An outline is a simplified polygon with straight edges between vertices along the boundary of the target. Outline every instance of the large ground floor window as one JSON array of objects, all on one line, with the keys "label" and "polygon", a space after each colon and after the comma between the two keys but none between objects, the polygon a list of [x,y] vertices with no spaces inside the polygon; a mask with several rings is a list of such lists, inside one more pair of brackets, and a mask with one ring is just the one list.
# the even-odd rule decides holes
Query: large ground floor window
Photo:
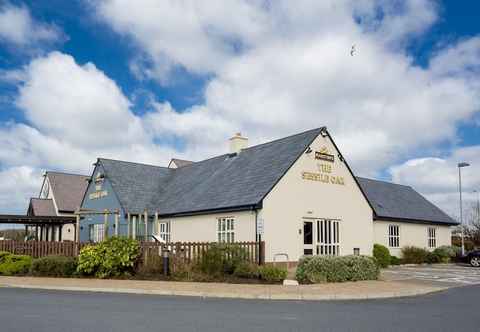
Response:
[{"label": "large ground floor window", "polygon": [[389,225],[388,234],[389,243],[389,247],[393,248],[397,248],[400,247],[400,239],[399,226],[397,225]]},{"label": "large ground floor window", "polygon": [[90,225],[89,226],[89,239],[91,242],[95,242],[95,243],[103,241],[104,237],[104,224],[92,224]]},{"label": "large ground floor window", "polygon": [[436,246],[436,228],[432,227],[428,227],[427,231],[428,241],[428,247],[431,248],[435,248]]},{"label": "large ground floor window", "polygon": [[217,241],[220,242],[225,242],[230,243],[235,241],[235,222],[234,218],[218,218],[217,221]]},{"label": "large ground floor window", "polygon": [[339,227],[339,221],[333,220],[317,220],[317,230],[318,228],[317,237],[318,244],[317,247],[317,255],[339,255],[340,234]]},{"label": "large ground floor window", "polygon": [[161,222],[159,225],[159,237],[166,242],[171,242],[171,225],[169,221],[165,222]]}]

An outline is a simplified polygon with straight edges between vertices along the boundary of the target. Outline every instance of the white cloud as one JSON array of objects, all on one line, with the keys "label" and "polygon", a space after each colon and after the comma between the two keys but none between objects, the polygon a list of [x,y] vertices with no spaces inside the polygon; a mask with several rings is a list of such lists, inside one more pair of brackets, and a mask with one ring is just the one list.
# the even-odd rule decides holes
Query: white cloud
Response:
[{"label": "white cloud", "polygon": [[459,216],[459,180],[457,163],[462,162],[468,162],[472,166],[462,168],[462,187],[463,197],[465,201],[465,207],[471,206],[478,197],[472,191],[480,189],[480,145],[458,148],[445,158],[435,158],[433,157],[412,159],[398,165],[392,166],[389,171],[394,182],[410,185],[443,208],[450,214],[454,216]]},{"label": "white cloud", "polygon": [[78,65],[71,56],[57,52],[53,52],[45,56],[35,59],[20,72],[21,79],[16,104],[24,113],[27,124],[11,122],[0,125],[0,164],[6,167],[19,167],[27,165],[36,169],[46,169],[63,170],[88,174],[91,170],[91,165],[98,156],[163,164],[175,153],[170,146],[154,144],[152,136],[146,132],[141,118],[133,114],[130,108],[130,102],[112,80],[90,63]]},{"label": "white cloud", "polygon": [[0,192],[0,211],[8,211],[11,213],[26,213],[28,206],[29,198],[38,194],[42,180],[42,173],[28,166],[19,166],[0,170],[0,182],[2,185],[2,189]]},{"label": "white cloud", "polygon": [[[428,68],[416,67],[405,51],[407,41],[426,32],[438,18],[437,4],[428,0],[390,1],[279,1],[267,3],[260,1],[213,1],[198,7],[193,0],[179,3],[144,1],[105,0],[97,3],[97,14],[116,31],[133,39],[148,58],[147,67],[148,75],[164,82],[168,77],[164,72],[179,67],[194,73],[212,73],[213,77],[205,87],[205,103],[186,110],[174,110],[150,116],[151,120],[160,119],[169,126],[156,126],[157,130],[181,133],[190,145],[198,145],[198,131],[209,133],[202,142],[204,150],[212,151],[216,141],[224,139],[225,132],[234,129],[248,134],[254,143],[316,126],[327,125],[354,166],[362,174],[371,175],[394,162],[404,159],[420,148],[431,147],[443,142],[455,142],[458,123],[472,118],[480,107],[479,77],[465,71],[478,61],[474,54],[480,50],[480,45],[468,40],[439,51]],[[467,48],[469,54],[451,63],[443,60],[457,53],[465,54]],[[225,18],[228,12],[240,13],[231,24]],[[442,75],[439,69],[460,71],[457,75]],[[208,131],[202,130],[201,121],[214,124]],[[357,52],[353,57],[349,54],[352,44],[356,45]],[[142,67],[141,62],[134,66],[137,75]],[[169,113],[170,121],[164,121]],[[230,49],[237,45],[235,52]]]},{"label": "white cloud", "polygon": [[5,41],[19,47],[26,47],[39,44],[40,43],[49,43],[57,41],[63,37],[61,31],[54,25],[50,25],[36,21],[31,16],[27,7],[23,5],[15,6],[8,2],[4,2],[3,6],[0,7],[0,41]]}]

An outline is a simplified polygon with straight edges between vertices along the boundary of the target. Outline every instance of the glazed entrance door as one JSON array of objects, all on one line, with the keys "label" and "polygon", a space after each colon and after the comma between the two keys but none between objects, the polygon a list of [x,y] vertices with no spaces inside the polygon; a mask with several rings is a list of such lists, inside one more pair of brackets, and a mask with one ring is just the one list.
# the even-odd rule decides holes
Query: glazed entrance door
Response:
[{"label": "glazed entrance door", "polygon": [[313,221],[304,221],[303,224],[303,239],[304,237],[303,244],[303,255],[313,255],[314,251],[314,228]]},{"label": "glazed entrance door", "polygon": [[340,220],[322,219],[303,220],[303,255],[324,255],[335,256],[340,255]]}]

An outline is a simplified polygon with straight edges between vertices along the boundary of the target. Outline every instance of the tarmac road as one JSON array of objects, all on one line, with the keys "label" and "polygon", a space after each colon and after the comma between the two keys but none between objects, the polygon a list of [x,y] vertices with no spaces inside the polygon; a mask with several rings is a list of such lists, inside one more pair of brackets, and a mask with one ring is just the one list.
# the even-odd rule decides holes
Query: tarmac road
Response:
[{"label": "tarmac road", "polygon": [[374,300],[340,301],[290,301],[211,299],[146,295],[116,294],[36,290],[8,288],[0,288],[0,332],[29,331],[130,331],[324,331],[480,331],[480,316],[479,311],[480,285],[453,288],[443,292],[417,297]]}]

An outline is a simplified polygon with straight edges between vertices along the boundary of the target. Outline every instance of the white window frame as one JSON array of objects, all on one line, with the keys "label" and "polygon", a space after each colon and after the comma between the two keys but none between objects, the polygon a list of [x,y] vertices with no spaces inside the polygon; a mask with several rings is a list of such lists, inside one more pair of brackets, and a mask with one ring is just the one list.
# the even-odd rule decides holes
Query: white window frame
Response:
[{"label": "white window frame", "polygon": [[217,223],[216,227],[217,231],[217,241],[220,243],[231,243],[235,242],[235,218],[233,217],[220,217],[222,218],[217,218]]},{"label": "white window frame", "polygon": [[434,227],[428,227],[427,230],[428,247],[431,248],[436,248],[436,228]]},{"label": "white window frame", "polygon": [[390,248],[399,248],[400,246],[400,226],[395,224],[390,224],[388,227],[388,244]]},{"label": "white window frame", "polygon": [[171,222],[169,221],[164,221],[159,223],[159,237],[163,240],[168,243],[171,242]]},{"label": "white window frame", "polygon": [[317,244],[316,253],[317,255],[338,256],[340,255],[340,224],[339,220],[323,219],[318,219],[317,222]]},{"label": "white window frame", "polygon": [[89,227],[89,239],[90,241],[95,243],[102,242],[104,239],[104,225],[103,223],[101,224],[90,224]]}]

